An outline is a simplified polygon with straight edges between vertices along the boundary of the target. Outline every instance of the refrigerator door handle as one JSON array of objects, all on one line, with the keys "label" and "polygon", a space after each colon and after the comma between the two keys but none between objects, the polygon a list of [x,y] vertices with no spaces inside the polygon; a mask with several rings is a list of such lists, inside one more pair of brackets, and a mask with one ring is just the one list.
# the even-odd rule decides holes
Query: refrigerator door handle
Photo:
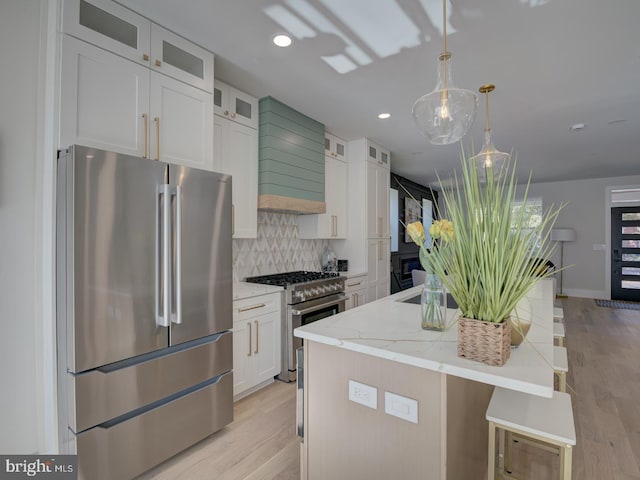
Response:
[{"label": "refrigerator door handle", "polygon": [[169,184],[158,185],[158,191],[156,245],[156,322],[157,326],[170,327],[171,306],[170,302],[171,298],[171,241],[171,233],[170,216],[171,202]]},{"label": "refrigerator door handle", "polygon": [[181,254],[182,232],[181,187],[177,185],[172,192],[172,196],[175,196],[175,215],[174,220],[175,242],[175,247],[174,251],[175,259],[174,285],[175,291],[175,314],[172,313],[172,322],[178,324],[182,324],[182,295]]}]

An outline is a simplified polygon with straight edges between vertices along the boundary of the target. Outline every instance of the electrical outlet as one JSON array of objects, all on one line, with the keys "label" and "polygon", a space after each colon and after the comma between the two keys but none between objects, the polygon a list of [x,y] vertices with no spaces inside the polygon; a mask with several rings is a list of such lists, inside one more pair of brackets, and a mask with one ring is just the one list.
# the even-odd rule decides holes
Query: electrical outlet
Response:
[{"label": "electrical outlet", "polygon": [[349,400],[373,409],[377,409],[377,388],[351,380],[349,380]]},{"label": "electrical outlet", "polygon": [[416,424],[418,423],[418,403],[416,400],[405,397],[389,392],[385,392],[385,413]]}]

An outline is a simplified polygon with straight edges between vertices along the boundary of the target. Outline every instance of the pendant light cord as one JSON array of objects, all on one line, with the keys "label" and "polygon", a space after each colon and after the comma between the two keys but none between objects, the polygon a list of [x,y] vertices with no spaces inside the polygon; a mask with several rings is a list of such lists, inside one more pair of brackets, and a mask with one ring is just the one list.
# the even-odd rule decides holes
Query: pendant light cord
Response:
[{"label": "pendant light cord", "polygon": [[489,132],[490,131],[489,124],[489,100],[488,102],[489,91],[487,91],[485,92],[486,98],[486,123],[485,132]]},{"label": "pendant light cord", "polygon": [[447,72],[446,70],[447,66],[446,31],[447,18],[446,17],[446,4],[447,0],[443,0],[443,51],[442,55],[443,67],[443,90],[447,91],[446,90],[446,86]]}]

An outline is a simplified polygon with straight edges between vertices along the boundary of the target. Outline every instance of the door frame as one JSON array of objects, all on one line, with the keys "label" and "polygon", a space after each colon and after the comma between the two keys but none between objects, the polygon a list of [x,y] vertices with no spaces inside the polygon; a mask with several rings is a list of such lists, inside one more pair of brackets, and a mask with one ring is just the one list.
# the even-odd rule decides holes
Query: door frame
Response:
[{"label": "door frame", "polygon": [[607,186],[605,194],[605,267],[605,291],[607,299],[611,299],[611,214],[611,208],[616,207],[631,207],[640,206],[640,201],[620,202],[612,202],[612,195],[614,190],[633,189],[640,189],[640,185],[636,184],[634,185],[621,185]]}]

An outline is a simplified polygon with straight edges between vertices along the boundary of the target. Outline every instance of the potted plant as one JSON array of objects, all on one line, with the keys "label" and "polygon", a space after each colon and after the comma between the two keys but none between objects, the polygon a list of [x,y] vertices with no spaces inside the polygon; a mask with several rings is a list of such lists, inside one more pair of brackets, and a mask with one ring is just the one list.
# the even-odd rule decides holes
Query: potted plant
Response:
[{"label": "potted plant", "polygon": [[[446,215],[448,232],[444,235],[440,232],[442,225],[436,224],[432,237],[441,237],[430,245],[425,245],[424,231],[414,223],[408,230],[420,248],[420,260],[424,269],[438,276],[457,303],[462,315],[458,322],[458,355],[492,365],[503,365],[510,356],[511,328],[521,329],[522,325],[509,319],[516,305],[538,281],[550,275],[553,271],[541,270],[541,259],[549,258],[555,247],[548,236],[561,208],[549,207],[537,222],[531,224],[524,208],[513,214],[512,205],[516,198],[515,161],[506,163],[494,176],[491,166],[487,168],[486,182],[482,181],[476,163],[467,160],[462,152],[462,178],[455,175],[453,186],[447,186],[439,179],[443,209],[438,212],[442,220]],[[530,176],[523,191],[526,204],[530,180]]]}]

